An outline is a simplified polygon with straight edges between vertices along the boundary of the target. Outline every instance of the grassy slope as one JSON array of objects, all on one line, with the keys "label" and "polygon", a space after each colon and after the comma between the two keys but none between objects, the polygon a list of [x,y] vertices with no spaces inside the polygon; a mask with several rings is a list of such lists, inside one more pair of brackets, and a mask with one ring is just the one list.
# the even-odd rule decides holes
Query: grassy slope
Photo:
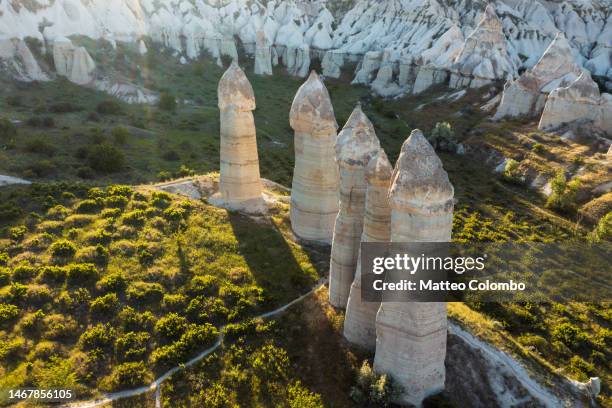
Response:
[{"label": "grassy slope", "polygon": [[[206,60],[183,66],[165,55],[153,53],[143,60],[128,51],[114,62],[125,72],[139,64],[143,82],[153,89],[169,91],[187,102],[180,103],[176,114],[163,113],[154,107],[124,106],[125,115],[103,116],[100,122],[87,121],[87,115],[106,96],[63,82],[36,85],[31,89],[15,89],[12,84],[4,88],[3,95],[20,94],[25,106],[20,108],[8,106],[5,98],[0,99],[0,111],[14,118],[27,119],[38,104],[47,104],[63,100],[75,102],[84,108],[84,112],[54,115],[57,128],[45,131],[21,126],[16,150],[0,152],[0,171],[22,176],[29,164],[42,160],[55,161],[57,171],[44,179],[78,179],[75,169],[83,164],[83,160],[74,157],[77,147],[91,144],[91,127],[98,127],[107,133],[117,124],[145,125],[151,133],[145,136],[133,134],[123,149],[128,157],[126,170],[112,175],[98,175],[92,183],[103,184],[111,182],[140,183],[154,180],[159,171],[176,171],[182,163],[200,172],[218,169],[218,112],[216,108],[216,84],[223,71]],[[522,188],[503,184],[470,157],[441,154],[457,193],[458,202],[453,235],[459,240],[517,240],[555,241],[584,236],[585,232],[571,221],[543,209],[543,198]],[[429,131],[436,122],[445,120],[452,123],[459,138],[476,137],[472,129],[479,128],[485,142],[511,157],[525,151],[518,140],[503,137],[518,129],[523,133],[533,129],[533,124],[509,123],[498,127],[481,122],[485,115],[476,108],[481,102],[481,92],[472,90],[458,102],[435,101],[445,90],[434,89],[426,95],[382,103],[370,97],[366,89],[347,85],[347,77],[338,81],[330,80],[328,84],[339,124],[346,120],[356,101],[361,101],[391,159],[395,160],[402,142],[414,126]],[[604,363],[609,357],[609,312],[596,306],[570,305],[562,307],[533,308],[520,306],[484,309],[480,311],[502,322],[504,336],[520,340],[536,354],[541,354],[557,367],[563,367],[574,376],[583,380],[586,374],[609,376]],[[262,176],[290,186],[293,156],[292,135],[287,119],[292,98],[302,81],[279,73],[272,78],[254,77],[247,61],[247,72],[255,90],[258,108],[255,112]],[[560,344],[552,334],[555,326],[569,322],[590,340]],[[57,149],[53,157],[26,152],[25,145],[32,138],[48,139]],[[171,162],[160,157],[167,150],[174,150],[181,159]],[[574,149],[566,161],[573,161],[584,153]],[[570,364],[571,356],[580,356],[584,361],[575,360]],[[414,109],[425,102],[430,102],[419,111]],[[604,354],[591,354],[595,349]]]}]

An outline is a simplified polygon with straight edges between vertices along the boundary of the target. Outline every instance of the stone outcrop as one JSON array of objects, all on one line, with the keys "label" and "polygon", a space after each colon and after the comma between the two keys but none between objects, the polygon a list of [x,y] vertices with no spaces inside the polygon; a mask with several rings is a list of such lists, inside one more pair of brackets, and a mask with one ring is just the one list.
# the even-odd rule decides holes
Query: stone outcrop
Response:
[{"label": "stone outcrop", "polygon": [[347,304],[351,285],[354,279],[357,263],[358,254],[363,227],[363,222],[365,210],[366,180],[366,167],[371,158],[378,152],[380,145],[372,124],[363,112],[359,105],[353,111],[346,124],[338,136],[336,147],[336,157],[340,172],[340,208],[335,223],[332,243],[330,267],[329,290],[330,303],[336,307],[345,308]]},{"label": "stone outcrop", "polygon": [[355,77],[351,83],[354,84],[369,84],[374,78],[375,74],[381,65],[383,55],[383,51],[370,51],[365,54],[361,63],[356,73]]},{"label": "stone outcrop", "polygon": [[65,38],[61,38],[54,41],[53,48],[53,55],[55,68],[58,75],[66,77],[72,82],[81,85],[90,84],[94,79],[94,74],[96,67],[95,63],[87,51],[84,47],[75,47],[69,39]]},{"label": "stone outcrop", "polygon": [[271,45],[267,40],[264,32],[260,30],[257,32],[257,36],[255,54],[255,58],[254,73],[258,75],[273,75],[272,64],[272,49]]},{"label": "stone outcrop", "polygon": [[218,87],[218,104],[220,111],[220,177],[219,192],[209,201],[213,204],[233,210],[238,210],[253,213],[265,212],[265,204],[263,200],[259,166],[254,118],[252,112],[256,107],[253,90],[246,76],[237,63],[233,62],[220,80]]},{"label": "stone outcrop", "polygon": [[494,119],[498,120],[506,117],[513,117],[527,115],[537,116],[543,109],[547,94],[558,87],[567,85],[577,78],[582,71],[576,62],[571,48],[563,33],[558,33],[535,66],[522,75],[517,80],[509,81],[505,84],[502,98]]},{"label": "stone outcrop", "polygon": [[517,69],[508,52],[502,23],[497,16],[493,5],[489,4],[485,9],[483,16],[475,30],[467,37],[463,49],[454,62],[449,87],[454,88],[470,87],[475,88],[483,86],[499,79],[511,79],[517,74]]},{"label": "stone outcrop", "polygon": [[146,55],[148,51],[148,49],[144,41],[144,40],[141,39],[138,44],[138,51],[140,55]]},{"label": "stone outcrop", "polygon": [[[376,348],[374,368],[377,372],[390,374],[403,388],[403,392],[396,402],[420,406],[423,399],[444,389],[447,328],[447,316],[446,303],[432,303],[385,301],[381,305],[376,318]],[[403,145],[392,176],[389,194],[391,209],[391,242],[449,242],[451,238],[454,190],[439,158],[420,130],[414,130]]]},{"label": "stone outcrop", "polygon": [[[366,171],[367,182],[365,212],[361,242],[390,242],[390,225],[391,211],[388,198],[388,192],[393,169],[382,147],[379,152],[368,164]],[[376,316],[380,303],[362,300],[362,284],[361,255],[359,251],[355,277],[350,289],[350,293],[344,323],[344,336],[348,341],[361,347],[373,351],[376,345]]]},{"label": "stone outcrop", "polygon": [[0,68],[3,68],[13,75],[12,76],[21,81],[27,82],[36,81],[48,81],[49,77],[42,69],[26,43],[23,39],[0,39]]},{"label": "stone outcrop", "polygon": [[321,64],[322,70],[322,74],[328,77],[335,78],[339,78],[341,74],[341,70],[344,63],[344,54],[340,52],[334,51],[327,51],[324,55]]},{"label": "stone outcrop", "polygon": [[421,93],[430,87],[434,85],[444,83],[448,78],[448,72],[444,70],[441,70],[430,64],[426,65],[423,65],[419,67],[412,91],[413,94],[417,94]]},{"label": "stone outcrop", "polygon": [[588,71],[584,70],[582,74],[573,82],[569,86],[557,88],[550,93],[547,99],[538,127],[541,130],[549,130],[557,128],[565,124],[579,120],[586,120],[591,121],[593,125],[603,130],[610,135],[612,135],[612,95],[605,93],[601,95],[597,84],[592,80]]},{"label": "stone outcrop", "polygon": [[337,137],[337,124],[328,91],[316,72],[312,71],[308,79],[299,89],[294,98],[290,113],[290,126],[295,130],[295,164],[292,183],[290,216],[292,228],[295,234],[302,239],[331,242],[335,220],[339,206],[339,172],[334,149]]}]

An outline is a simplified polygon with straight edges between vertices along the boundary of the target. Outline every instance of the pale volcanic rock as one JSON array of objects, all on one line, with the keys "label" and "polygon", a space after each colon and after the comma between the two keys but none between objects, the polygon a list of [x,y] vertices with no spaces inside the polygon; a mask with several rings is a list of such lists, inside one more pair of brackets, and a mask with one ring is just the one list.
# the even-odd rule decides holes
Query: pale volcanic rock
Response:
[{"label": "pale volcanic rock", "polygon": [[[373,367],[377,372],[388,374],[404,388],[396,403],[421,406],[423,399],[444,389],[447,328],[447,316],[446,303],[424,303],[418,302],[384,301],[381,305],[376,318],[376,350]],[[414,130],[403,145],[392,176],[389,194],[391,210],[391,242],[450,242],[451,238],[454,190],[439,158],[420,130]]]},{"label": "pale volcanic rock", "polygon": [[54,41],[53,46],[53,57],[55,68],[57,74],[62,76],[66,76],[70,75],[72,69],[72,65],[74,57],[75,47],[69,39],[65,38],[59,38]]},{"label": "pale volcanic rock", "polygon": [[383,52],[381,51],[368,51],[364,56],[360,66],[356,73],[355,77],[352,82],[352,84],[369,84],[374,77],[374,75],[380,67],[382,62]]},{"label": "pale volcanic rock", "polygon": [[68,77],[71,82],[81,85],[85,85],[91,83],[94,79],[93,75],[96,68],[95,63],[87,51],[84,47],[78,47],[74,50],[72,68]]},{"label": "pale volcanic rock", "polygon": [[255,54],[255,61],[254,70],[255,74],[260,75],[273,75],[272,64],[272,49],[271,45],[267,40],[265,36],[265,32],[261,30],[257,32],[257,40]]},{"label": "pale volcanic rock", "polygon": [[[361,242],[390,242],[390,229],[391,209],[389,205],[388,192],[393,169],[382,147],[376,156],[371,159],[366,169],[366,176],[367,182],[365,212]],[[344,336],[348,341],[361,347],[373,351],[376,345],[376,316],[380,303],[362,300],[362,284],[361,253],[359,254],[354,280],[351,286],[344,323]]]},{"label": "pale volcanic rock", "polygon": [[218,102],[221,116],[220,121],[220,175],[219,192],[210,199],[211,204],[231,209],[254,213],[265,212],[266,208],[263,200],[258,158],[255,126],[252,112],[256,107],[253,90],[246,76],[237,63],[233,62],[221,79],[218,86]]},{"label": "pale volcanic rock", "polygon": [[444,83],[448,78],[448,71],[441,70],[430,64],[419,66],[413,87],[412,92],[413,94],[417,94],[421,93],[426,90],[430,87],[434,85]]},{"label": "pale volcanic rock", "polygon": [[365,171],[368,163],[380,149],[380,144],[372,124],[363,112],[360,106],[356,106],[338,137],[336,145],[336,157],[340,172],[340,208],[335,222],[331,253],[329,287],[329,295],[330,303],[336,307],[345,308],[347,304],[351,285],[355,274],[365,212],[366,178]]},{"label": "pale volcanic rock", "polygon": [[325,52],[321,63],[322,70],[322,74],[328,77],[335,78],[339,78],[341,74],[341,70],[343,66],[344,62],[344,53],[332,50]]},{"label": "pale volcanic rock", "polygon": [[14,39],[0,39],[0,67],[4,67],[16,78],[21,81],[27,82],[36,81],[48,81],[49,77],[41,68],[25,41],[22,39],[12,38]]},{"label": "pale volcanic rock", "polygon": [[554,89],[569,84],[581,74],[582,70],[575,60],[570,44],[562,33],[558,33],[538,62],[532,69],[527,71],[516,80],[509,81],[505,84],[501,102],[494,117],[497,120],[508,116],[513,117],[525,115],[538,115],[544,106],[546,95]]},{"label": "pale volcanic rock", "polygon": [[144,41],[144,40],[141,39],[139,42],[138,47],[138,51],[140,55],[146,55],[148,51],[148,49]]},{"label": "pale volcanic rock", "polygon": [[290,125],[295,131],[295,164],[292,183],[290,218],[293,231],[300,239],[331,242],[335,220],[339,207],[339,172],[334,150],[337,137],[337,124],[328,91],[316,72],[312,71],[308,79],[299,89],[294,98],[290,113]]},{"label": "pale volcanic rock", "polygon": [[308,45],[304,44],[297,47],[288,47],[285,52],[286,54],[286,63],[288,74],[299,77],[307,77],[310,67],[310,49]]},{"label": "pale volcanic rock", "polygon": [[579,120],[589,120],[597,127],[612,135],[612,95],[608,94],[601,94],[597,85],[591,78],[589,72],[585,70],[576,80],[566,87],[561,87],[554,90],[548,96],[538,127],[541,130],[549,130],[554,129],[571,122]]},{"label": "pale volcanic rock", "polygon": [[517,75],[517,69],[507,50],[506,37],[504,36],[502,24],[495,11],[493,5],[489,4],[486,8],[481,20],[476,28],[467,38],[461,52],[457,57],[452,68],[451,80],[449,84],[451,88],[458,88],[470,86],[474,88],[479,87],[498,79],[510,79]]}]

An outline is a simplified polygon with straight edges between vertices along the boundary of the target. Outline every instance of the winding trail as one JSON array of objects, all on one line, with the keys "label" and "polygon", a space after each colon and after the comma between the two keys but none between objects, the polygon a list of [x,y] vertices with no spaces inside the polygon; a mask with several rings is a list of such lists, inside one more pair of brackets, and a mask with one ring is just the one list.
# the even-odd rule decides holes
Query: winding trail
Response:
[{"label": "winding trail", "polygon": [[[161,407],[160,386],[163,382],[176,373],[195,364],[215,351],[222,345],[224,340],[223,331],[225,325],[218,328],[219,332],[219,336],[216,342],[209,348],[205,350],[185,363],[170,369],[150,384],[138,388],[107,394],[98,399],[77,402],[61,405],[65,408],[91,408],[96,407],[122,399],[137,396],[151,392],[155,392],[156,407]],[[327,279],[322,279],[308,292],[284,305],[274,310],[249,318],[252,319],[264,319],[273,317],[282,313],[292,306],[302,301],[306,298],[314,293],[327,283]]]},{"label": "winding trail", "polygon": [[16,184],[31,184],[31,182],[30,181],[14,177],[5,175],[0,175],[0,187]]}]

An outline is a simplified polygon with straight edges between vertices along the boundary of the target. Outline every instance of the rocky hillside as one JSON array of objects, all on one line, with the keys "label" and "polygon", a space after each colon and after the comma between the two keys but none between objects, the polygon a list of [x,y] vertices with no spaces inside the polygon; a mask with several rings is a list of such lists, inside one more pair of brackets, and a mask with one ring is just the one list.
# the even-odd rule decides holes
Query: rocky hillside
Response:
[{"label": "rocky hillside", "polygon": [[280,62],[297,75],[306,75],[313,59],[322,61],[324,75],[337,77],[345,65],[357,63],[354,83],[376,83],[380,94],[389,96],[407,91],[422,90],[441,79],[440,70],[451,74],[451,87],[478,86],[492,81],[517,78],[522,70],[533,67],[559,31],[568,39],[576,62],[609,84],[612,77],[612,5],[606,0],[570,0],[562,2],[549,0],[498,0],[490,3],[484,0],[362,0],[351,1],[331,0],[248,1],[244,0],[175,0],[164,2],[148,0],[0,0],[0,59],[13,75],[22,80],[44,80],[50,77],[35,57],[55,42],[76,35],[108,40],[113,45],[117,41],[134,42],[144,54],[147,48],[142,39],[149,38],[176,51],[176,56],[186,62],[206,52],[219,61],[224,54],[234,59],[240,46],[249,54],[255,53],[258,32],[262,32],[267,44],[273,45],[272,62]]}]

